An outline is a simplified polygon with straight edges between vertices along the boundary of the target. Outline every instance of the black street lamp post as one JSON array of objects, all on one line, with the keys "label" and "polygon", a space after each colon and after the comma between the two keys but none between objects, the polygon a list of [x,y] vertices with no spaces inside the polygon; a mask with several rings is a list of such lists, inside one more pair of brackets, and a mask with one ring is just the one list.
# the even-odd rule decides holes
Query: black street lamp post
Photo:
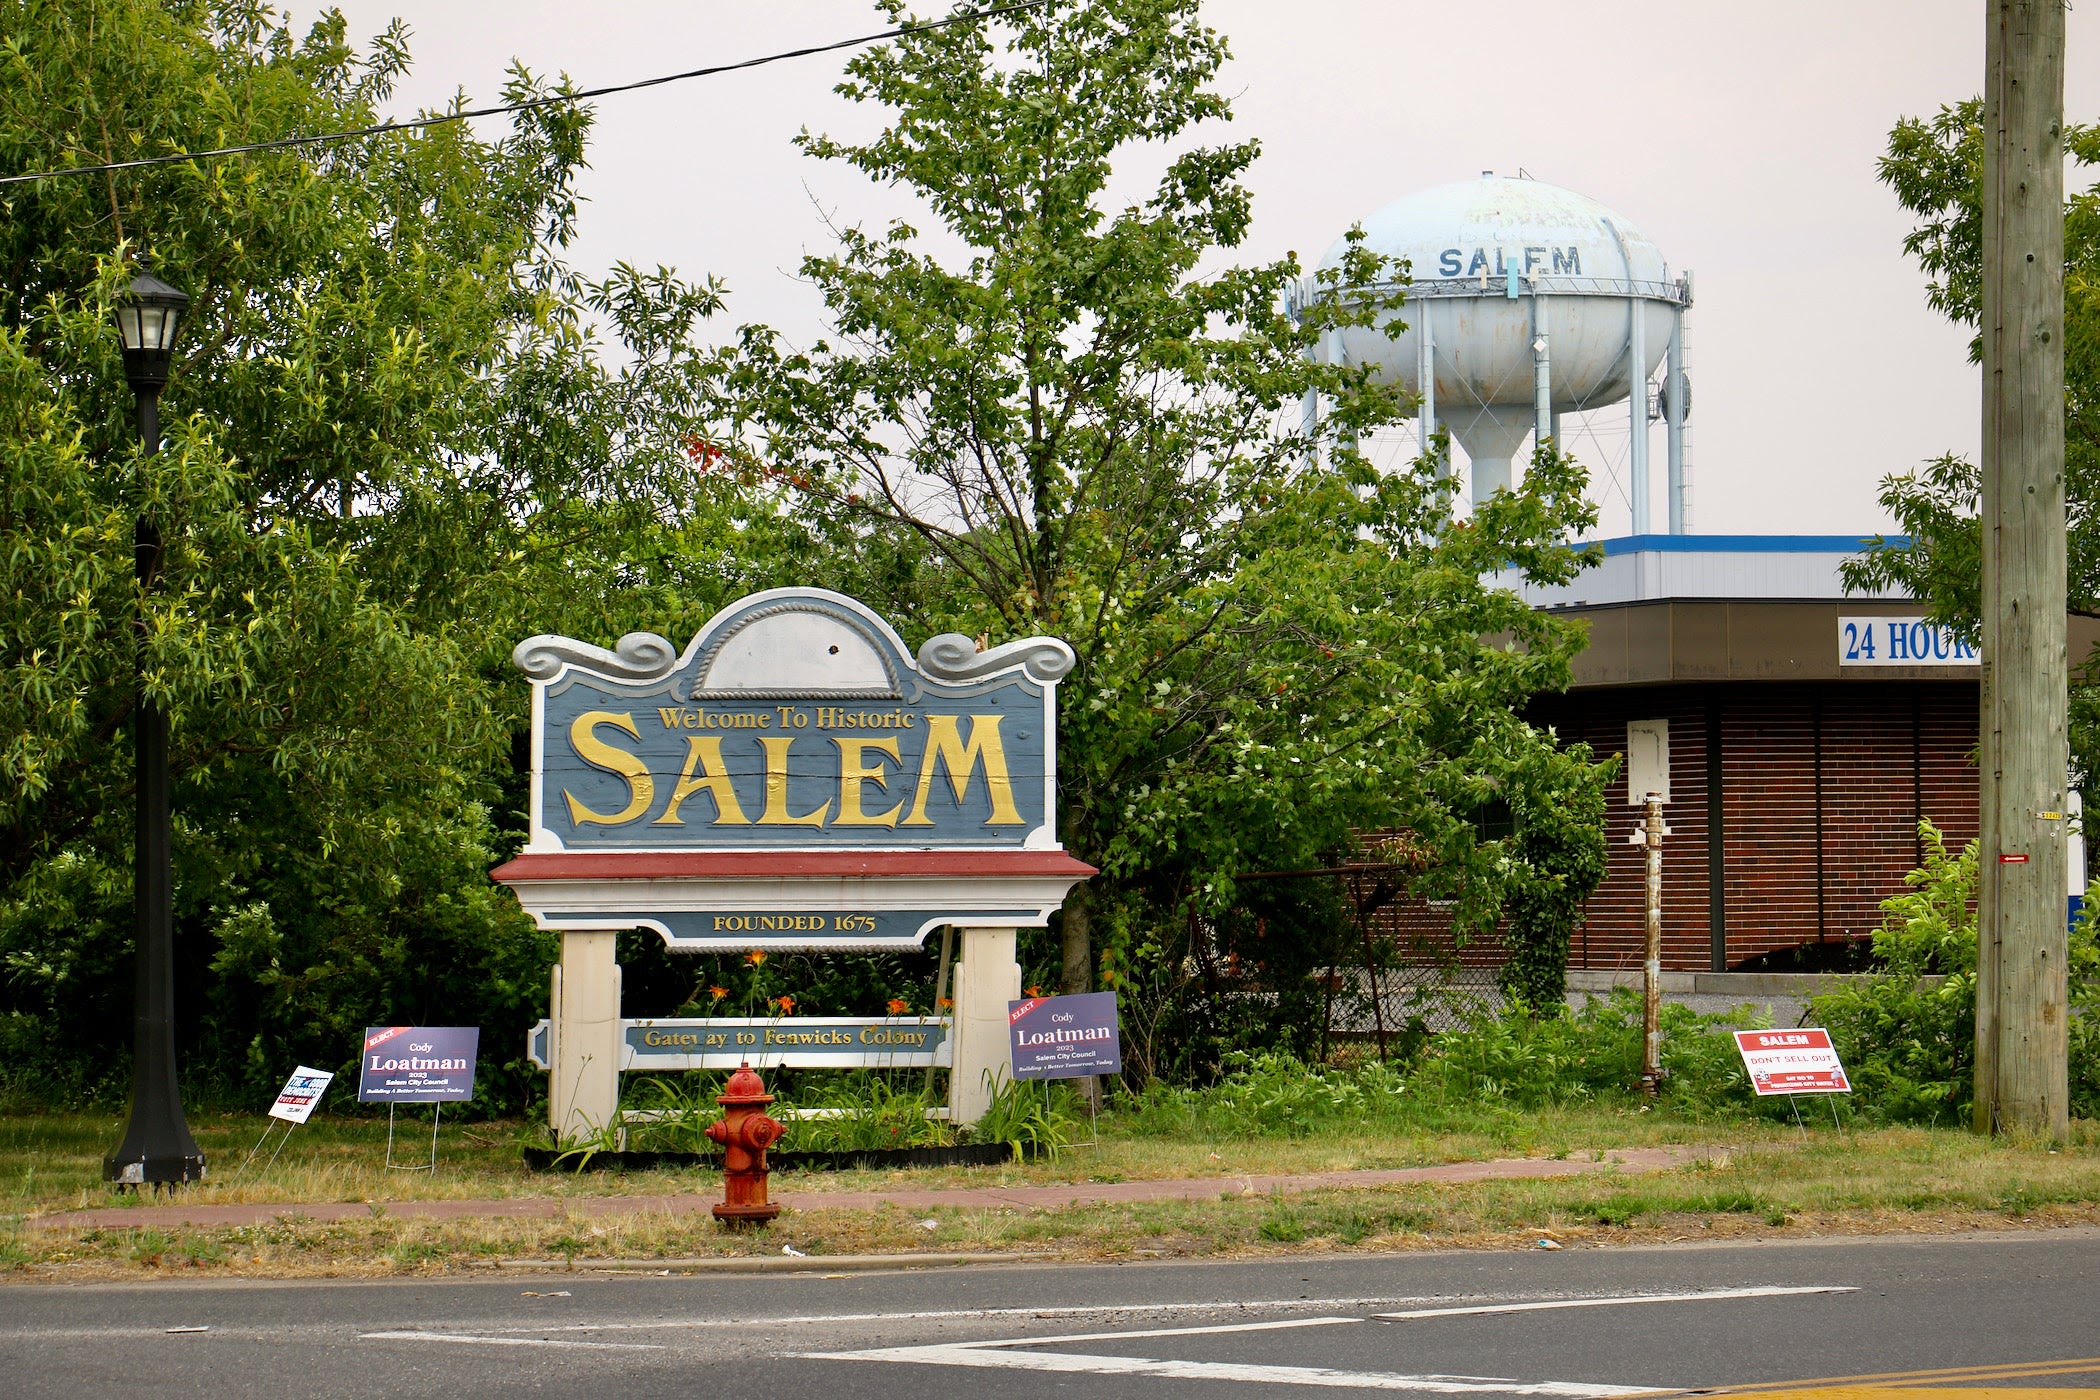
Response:
[{"label": "black street lamp post", "polygon": [[[139,692],[134,717],[136,789],[135,862],[136,973],[134,1015],[134,1079],[129,1119],[121,1145],[104,1163],[104,1179],[126,1185],[172,1185],[204,1178],[205,1161],[184,1120],[178,1083],[174,1037],[172,869],[167,716],[144,687],[143,618],[138,643]],[[157,400],[168,379],[174,338],[188,295],[144,272],[131,283],[117,314],[127,381],[135,394],[144,472],[161,445]],[[141,592],[151,589],[162,549],[159,532],[142,507],[135,528],[134,563]]]}]

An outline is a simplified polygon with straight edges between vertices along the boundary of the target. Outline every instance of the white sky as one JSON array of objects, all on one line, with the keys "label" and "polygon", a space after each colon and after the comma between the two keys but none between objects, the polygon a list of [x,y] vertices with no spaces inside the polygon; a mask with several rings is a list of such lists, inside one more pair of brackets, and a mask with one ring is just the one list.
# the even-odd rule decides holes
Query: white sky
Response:
[{"label": "white sky", "polygon": [[[1888,525],[1875,499],[1879,478],[1948,451],[1974,454],[1979,435],[1979,378],[1964,356],[1968,335],[1925,308],[1922,277],[1901,250],[1910,222],[1874,173],[1892,124],[1980,90],[1986,0],[1763,0],[1753,5],[1684,4],[1655,0],[1508,0],[1472,10],[1371,0],[1206,0],[1205,17],[1232,41],[1233,136],[1261,139],[1248,261],[1296,250],[1309,264],[1350,224],[1404,193],[1491,170],[1530,173],[1613,206],[1697,279],[1689,336],[1694,530],[1704,533],[1862,533]],[[619,261],[727,280],[730,324],[759,320],[804,344],[822,331],[818,300],[793,274],[802,253],[830,247],[824,216],[875,225],[908,211],[895,194],[803,157],[789,142],[801,127],[844,134],[867,129],[872,115],[835,97],[843,53],[599,100],[576,264],[594,274]],[[415,71],[396,96],[397,115],[464,91],[475,103],[494,100],[510,59],[596,87],[881,29],[872,7],[846,0],[625,0],[602,6],[563,0],[344,0],[352,36],[369,36],[398,14],[411,26]],[[2100,6],[2069,11],[2068,119],[2100,119]],[[1572,447],[1596,472],[1604,535],[1625,533],[1623,412]],[[1662,436],[1652,437],[1659,523]]]}]

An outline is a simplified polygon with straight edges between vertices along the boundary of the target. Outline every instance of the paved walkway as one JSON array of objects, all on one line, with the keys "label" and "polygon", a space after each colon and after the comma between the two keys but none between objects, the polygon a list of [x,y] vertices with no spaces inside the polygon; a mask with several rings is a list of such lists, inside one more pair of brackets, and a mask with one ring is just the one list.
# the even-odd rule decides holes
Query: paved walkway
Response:
[{"label": "paved walkway", "polygon": [[[1635,1173],[1671,1169],[1707,1155],[1714,1149],[1688,1147],[1614,1149],[1603,1160],[1522,1158],[1467,1162],[1416,1168],[1328,1172],[1296,1175],[1220,1175],[1207,1178],[869,1191],[774,1191],[772,1198],[791,1211],[965,1208],[1032,1210],[1076,1204],[1162,1200],[1214,1200],[1224,1193],[1252,1195],[1408,1183],[1556,1177],[1591,1172]],[[292,1217],[323,1222],[370,1218],[560,1218],[570,1215],[680,1215],[707,1212],[719,1197],[712,1193],[366,1202],[215,1204],[172,1203],[63,1212],[24,1220],[27,1227],[61,1229],[239,1225]],[[796,1180],[788,1175],[773,1178],[776,1186]]]}]

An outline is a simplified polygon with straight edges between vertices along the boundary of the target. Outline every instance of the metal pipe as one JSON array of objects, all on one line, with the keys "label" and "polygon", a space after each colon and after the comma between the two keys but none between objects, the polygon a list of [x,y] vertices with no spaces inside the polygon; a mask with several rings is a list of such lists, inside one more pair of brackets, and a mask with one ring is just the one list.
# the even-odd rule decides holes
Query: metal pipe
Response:
[{"label": "metal pipe", "polygon": [[1685,371],[1684,307],[1681,303],[1673,309],[1673,326],[1667,352],[1664,405],[1666,424],[1666,449],[1667,453],[1669,533],[1676,536],[1686,533],[1689,527],[1689,514],[1685,424],[1688,407],[1688,382]]}]

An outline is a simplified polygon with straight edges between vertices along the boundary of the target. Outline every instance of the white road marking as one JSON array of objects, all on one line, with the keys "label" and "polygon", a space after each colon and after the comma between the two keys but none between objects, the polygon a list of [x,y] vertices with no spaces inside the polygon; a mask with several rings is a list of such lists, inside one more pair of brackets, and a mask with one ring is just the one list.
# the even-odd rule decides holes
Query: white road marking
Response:
[{"label": "white road marking", "polygon": [[497,1336],[421,1331],[383,1331],[359,1334],[362,1340],[396,1340],[503,1346],[514,1346],[601,1350],[615,1349],[638,1350],[666,1350],[659,1344],[606,1343],[506,1336]]},{"label": "white road marking", "polygon": [[[956,1366],[1058,1373],[1234,1381],[1278,1385],[1405,1391],[1430,1394],[1560,1397],[1564,1400],[1607,1400],[1669,1393],[1662,1388],[1565,1381],[1338,1370],[1333,1368],[1188,1361],[1175,1359],[1049,1352],[1029,1348],[1090,1342],[1217,1335],[1351,1324],[1366,1319],[1342,1316],[1314,1316],[1259,1322],[1019,1338],[800,1354],[803,1358]],[[1375,1314],[1377,1320],[1415,1320],[1570,1308],[1781,1297],[1858,1291],[1848,1286],[1764,1286],[1667,1294],[1612,1295],[1434,1308]]]},{"label": "white road marking", "polygon": [[1654,1388],[1546,1381],[1534,1383],[1511,1379],[1350,1371],[1329,1368],[1201,1362],[1150,1358],[987,1349],[983,1345],[957,1344],[833,1353],[804,1353],[808,1358],[859,1361],[883,1361],[1065,1373],[1227,1381],[1320,1387],[1407,1391],[1456,1395],[1506,1395],[1562,1397],[1566,1400],[1604,1400],[1667,1393]]},{"label": "white road marking", "polygon": [[1360,1323],[1365,1319],[1339,1316],[1318,1316],[1304,1319],[1287,1319],[1267,1322],[1222,1324],[1207,1326],[1028,1337],[957,1344],[980,1348],[999,1348],[1162,1337],[1231,1334]]},{"label": "white road marking", "polygon": [[1420,1299],[1361,1297],[1316,1299],[1229,1300],[996,1308],[982,1308],[776,1316],[754,1315],[650,1321],[589,1323],[485,1329],[494,1332],[657,1330],[723,1327],[783,1326],[972,1320],[1074,1318],[1105,1315],[1164,1314],[1195,1312],[1221,1313],[1297,1309],[1319,1312],[1367,1308]]},{"label": "white road marking", "polygon": [[1848,1286],[1805,1286],[1793,1287],[1766,1286],[1666,1294],[1647,1294],[1570,1298],[1540,1301],[1434,1308],[1375,1314],[1381,1320],[1416,1320],[1458,1316],[1500,1314],[1532,1311],[1642,1304],[1707,1301],[1853,1292],[1858,1289]]}]

